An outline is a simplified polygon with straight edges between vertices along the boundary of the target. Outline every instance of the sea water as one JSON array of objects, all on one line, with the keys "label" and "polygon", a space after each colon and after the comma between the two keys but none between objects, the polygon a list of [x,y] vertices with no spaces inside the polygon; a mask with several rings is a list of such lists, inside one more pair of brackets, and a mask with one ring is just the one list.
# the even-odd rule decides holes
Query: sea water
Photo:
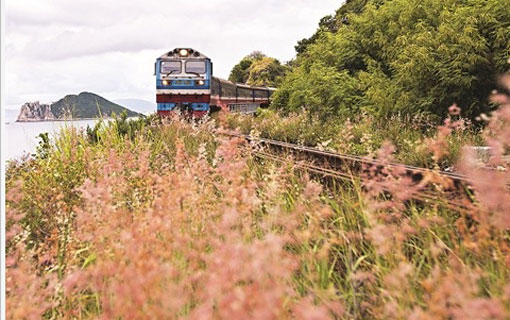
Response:
[{"label": "sea water", "polygon": [[8,160],[19,159],[28,154],[28,155],[34,153],[39,142],[40,141],[39,134],[47,132],[50,137],[54,137],[63,128],[73,126],[71,127],[81,128],[85,130],[87,126],[93,127],[98,120],[83,120],[61,121],[20,122],[16,122],[16,116],[6,112],[6,116],[4,120],[5,126],[5,145],[3,159]]}]

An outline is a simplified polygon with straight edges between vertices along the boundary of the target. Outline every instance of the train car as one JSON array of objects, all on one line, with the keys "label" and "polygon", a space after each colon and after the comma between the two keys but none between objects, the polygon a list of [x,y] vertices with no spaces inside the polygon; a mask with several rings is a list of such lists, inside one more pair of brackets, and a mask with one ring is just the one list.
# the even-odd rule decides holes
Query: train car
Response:
[{"label": "train car", "polygon": [[198,118],[202,117],[210,112],[221,110],[231,112],[254,113],[258,107],[265,107],[269,105],[270,98],[275,89],[267,87],[258,87],[235,83],[212,76],[213,65],[210,59],[201,53],[191,48],[177,48],[164,54],[157,59],[155,65],[157,113],[162,116],[166,116],[176,112]]}]

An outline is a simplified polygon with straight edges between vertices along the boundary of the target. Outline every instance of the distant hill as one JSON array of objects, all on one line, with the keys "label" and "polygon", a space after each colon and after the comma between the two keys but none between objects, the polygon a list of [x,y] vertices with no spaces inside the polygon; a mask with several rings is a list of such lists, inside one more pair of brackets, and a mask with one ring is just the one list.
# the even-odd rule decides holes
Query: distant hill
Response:
[{"label": "distant hill", "polygon": [[68,118],[78,119],[83,118],[94,118],[110,116],[114,113],[118,115],[124,111],[127,112],[128,117],[139,116],[140,114],[108,100],[96,94],[88,92],[83,92],[78,95],[68,95],[58,101],[51,104],[51,111],[57,119]]},{"label": "distant hill", "polygon": [[146,114],[155,113],[157,108],[157,107],[156,103],[150,101],[139,99],[117,99],[112,101],[131,110],[141,113]]}]

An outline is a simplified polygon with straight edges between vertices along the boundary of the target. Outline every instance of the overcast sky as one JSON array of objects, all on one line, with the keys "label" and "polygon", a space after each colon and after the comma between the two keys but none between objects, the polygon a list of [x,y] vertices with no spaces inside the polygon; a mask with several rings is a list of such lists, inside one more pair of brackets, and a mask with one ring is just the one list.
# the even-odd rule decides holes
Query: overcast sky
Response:
[{"label": "overcast sky", "polygon": [[215,76],[226,78],[233,66],[244,56],[255,50],[259,50],[284,62],[294,58],[294,46],[298,40],[312,35],[322,17],[335,11],[344,0],[196,0],[192,1],[156,0],[133,1],[121,0],[6,0],[6,37],[5,41],[6,59],[6,103],[8,108],[17,108],[27,101],[53,102],[68,94],[76,94],[83,91],[93,92],[111,100],[125,98],[155,100],[155,81],[153,75],[153,65],[156,58],[165,52],[176,47],[192,47],[213,59]]}]

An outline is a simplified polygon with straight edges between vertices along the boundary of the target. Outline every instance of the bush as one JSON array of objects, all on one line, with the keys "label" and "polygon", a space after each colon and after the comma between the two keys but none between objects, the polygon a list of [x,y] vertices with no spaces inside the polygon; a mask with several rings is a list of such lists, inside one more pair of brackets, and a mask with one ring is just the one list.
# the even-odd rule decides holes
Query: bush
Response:
[{"label": "bush", "polygon": [[274,99],[274,108],[288,112],[299,112],[303,107],[321,119],[338,115],[351,117],[364,111],[379,117],[386,117],[392,114],[427,114],[446,119],[449,105],[456,103],[462,108],[462,115],[472,120],[481,113],[486,113],[493,109],[487,97],[498,83],[494,76],[507,70],[510,44],[510,11],[505,0],[476,1],[442,0],[399,0],[395,1],[369,1],[363,8],[347,15],[349,24],[338,23],[338,31],[321,32],[317,38],[298,58],[293,69],[285,78]]}]

